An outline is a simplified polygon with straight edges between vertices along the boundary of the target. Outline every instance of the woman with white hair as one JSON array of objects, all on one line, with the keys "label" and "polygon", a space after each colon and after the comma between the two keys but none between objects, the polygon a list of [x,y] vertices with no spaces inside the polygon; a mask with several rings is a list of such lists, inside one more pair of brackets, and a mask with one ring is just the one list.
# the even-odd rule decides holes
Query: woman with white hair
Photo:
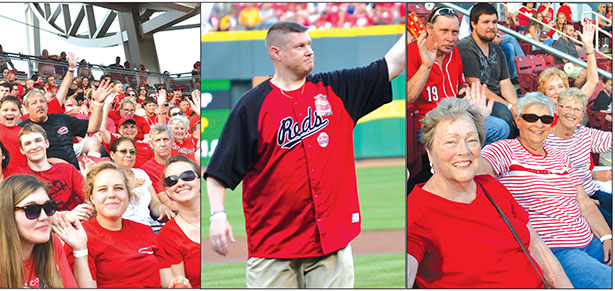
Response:
[{"label": "woman with white hair", "polygon": [[612,228],[612,194],[603,190],[594,180],[606,182],[612,180],[612,171],[608,170],[593,172],[591,170],[591,153],[603,153],[612,152],[612,133],[579,125],[585,114],[585,109],[587,106],[587,96],[582,90],[575,88],[568,88],[560,93],[558,99],[558,107],[556,111],[559,117],[556,125],[552,127],[550,133],[544,143],[544,145],[558,149],[565,153],[568,157],[577,175],[581,181],[586,194],[591,198],[600,201],[599,209],[610,227]]},{"label": "woman with white hair", "polygon": [[515,139],[502,140],[486,146],[482,151],[480,172],[491,174],[509,190],[517,201],[529,214],[529,220],[534,229],[555,255],[575,288],[611,288],[612,284],[612,233],[594,202],[589,199],[566,154],[557,149],[543,145],[551,127],[555,107],[553,101],[540,93],[527,93],[524,98],[520,98],[516,105],[516,122],[520,135]]},{"label": "woman with white hair", "polygon": [[168,125],[171,130],[173,137],[174,142],[172,146],[173,155],[181,154],[187,157],[194,162],[195,160],[195,154],[197,147],[197,142],[188,131],[189,126],[189,122],[187,118],[180,115],[178,115],[173,117],[169,120]]}]

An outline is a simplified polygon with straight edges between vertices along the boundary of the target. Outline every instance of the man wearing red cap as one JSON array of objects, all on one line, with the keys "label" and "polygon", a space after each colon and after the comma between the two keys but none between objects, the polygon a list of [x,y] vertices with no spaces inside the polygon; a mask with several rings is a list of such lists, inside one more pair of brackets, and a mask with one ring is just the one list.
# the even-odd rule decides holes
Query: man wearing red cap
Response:
[{"label": "man wearing red cap", "polygon": [[107,128],[101,128],[101,135],[104,147],[107,152],[110,152],[110,144],[114,141],[120,137],[125,137],[134,140],[137,154],[134,167],[139,168],[146,162],[150,160],[154,157],[152,150],[149,145],[141,140],[136,140],[135,138],[137,134],[137,121],[132,117],[122,117],[118,123],[118,133],[111,133]]},{"label": "man wearing red cap", "polygon": [[122,118],[133,118],[136,122],[137,128],[137,132],[135,140],[142,140],[148,135],[150,131],[150,127],[147,121],[142,117],[135,114],[135,104],[130,98],[124,98],[121,102],[118,110],[111,110],[108,116],[116,122],[116,126],[119,127],[119,123]]}]

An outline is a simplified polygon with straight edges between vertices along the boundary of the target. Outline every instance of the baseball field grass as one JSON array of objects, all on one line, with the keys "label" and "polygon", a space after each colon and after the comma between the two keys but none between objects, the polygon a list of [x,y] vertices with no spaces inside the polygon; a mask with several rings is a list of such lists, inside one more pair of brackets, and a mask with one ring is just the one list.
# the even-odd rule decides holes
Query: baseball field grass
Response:
[{"label": "baseball field grass", "polygon": [[[357,168],[357,176],[362,219],[362,231],[391,230],[405,230],[405,197],[404,166],[385,166],[363,167]],[[392,253],[387,250],[382,250],[382,254],[354,255],[355,271],[355,288],[403,288],[405,283],[405,255],[401,253]],[[245,262],[233,262],[231,263],[205,263],[202,267],[202,288],[245,288]],[[235,236],[245,236],[245,229],[241,198],[241,185],[233,191],[227,190],[225,204],[227,215]],[[209,231],[209,222],[207,213],[209,213],[209,205],[206,193],[206,183],[202,183],[202,235],[207,238]],[[405,245],[405,240],[399,243]]]}]

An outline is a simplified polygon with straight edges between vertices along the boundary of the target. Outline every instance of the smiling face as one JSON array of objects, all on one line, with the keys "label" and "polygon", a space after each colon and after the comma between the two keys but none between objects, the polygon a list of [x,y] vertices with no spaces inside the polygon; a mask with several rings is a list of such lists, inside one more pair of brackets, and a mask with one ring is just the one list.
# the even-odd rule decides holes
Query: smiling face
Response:
[{"label": "smiling face", "polygon": [[555,106],[557,106],[557,99],[559,95],[559,93],[566,89],[567,87],[564,82],[559,76],[555,75],[553,75],[546,80],[544,84],[544,90],[543,94],[549,98],[554,102]]},{"label": "smiling face", "polygon": [[125,141],[120,143],[117,147],[115,152],[111,152],[111,157],[116,164],[121,168],[125,170],[131,169],[134,165],[136,158],[136,149],[131,142]]},{"label": "smiling face", "polygon": [[479,16],[477,23],[472,23],[473,29],[473,33],[481,40],[485,42],[492,42],[498,32],[497,25],[497,14],[484,14]]},{"label": "smiling face", "polygon": [[118,170],[112,169],[104,169],[97,174],[93,181],[92,193],[90,199],[96,210],[99,218],[108,221],[116,221],[121,218],[128,206],[129,202],[129,195],[127,186],[123,175]]},{"label": "smiling face", "polygon": [[279,47],[280,61],[283,67],[299,76],[306,76],[313,70],[314,64],[314,53],[311,47],[312,41],[307,32],[290,32],[285,37],[286,43]]},{"label": "smiling face", "polygon": [[170,125],[171,130],[176,141],[184,142],[183,141],[184,137],[186,134],[186,128],[184,123],[182,122],[174,122],[174,123]]},{"label": "smiling face", "polygon": [[138,132],[136,123],[129,121],[128,121],[121,125],[120,126],[118,131],[122,137],[126,137],[131,139],[134,140]]},{"label": "smiling face", "polygon": [[[185,181],[179,178],[177,183],[171,187],[164,187],[167,193],[171,199],[180,204],[187,204],[198,203],[200,196],[200,183],[198,177],[191,181]],[[183,173],[187,171],[194,171],[191,165],[185,162],[176,162],[167,166],[164,171],[164,177],[175,176],[179,176]]]},{"label": "smiling face", "polygon": [[457,184],[464,184],[472,181],[475,175],[478,165],[478,161],[480,157],[481,145],[479,135],[476,126],[469,116],[464,115],[454,120],[443,120],[437,125],[433,139],[432,148],[428,151],[429,159],[432,164],[434,171],[434,176],[438,176],[450,183]]},{"label": "smiling face", "polygon": [[[544,124],[540,119],[532,123],[525,120],[519,116],[520,117],[516,117],[516,123],[519,130],[519,141],[528,149],[541,149],[543,142],[548,136],[551,124]],[[547,107],[541,104],[535,104],[526,108],[521,114],[535,114],[539,116],[547,115],[552,116]]]},{"label": "smiling face", "polygon": [[570,129],[574,129],[581,121],[585,113],[582,103],[578,102],[571,98],[569,99],[564,99],[561,104],[558,105],[557,109],[558,119],[558,123],[565,128]]},{"label": "smiling face", "polygon": [[428,36],[431,46],[435,43],[438,45],[438,55],[443,54],[449,54],[453,49],[455,45],[458,40],[459,26],[459,21],[457,17],[451,16],[443,15],[441,16],[437,16],[432,24],[428,24],[427,27]]},{"label": "smiling face", "polygon": [[[38,218],[31,220],[27,218],[24,210],[15,210],[14,216],[20,238],[23,244],[38,244],[47,242],[51,237],[51,223],[50,218],[46,215],[45,211],[41,209],[41,212]],[[15,206],[21,207],[33,204],[39,204],[41,205],[50,200],[46,190],[39,188],[33,192],[22,200]]]},{"label": "smiling face", "polygon": [[8,127],[13,127],[17,125],[20,121],[21,113],[17,104],[13,102],[7,101],[0,106],[0,123]]},{"label": "smiling face", "polygon": [[128,103],[124,103],[121,109],[120,108],[120,113],[121,117],[133,117],[135,112],[135,105],[129,102]]},{"label": "smiling face", "polygon": [[28,160],[36,163],[41,161],[46,158],[46,151],[49,146],[49,143],[41,133],[37,132],[31,132],[22,135],[20,139],[20,151],[25,155]]}]

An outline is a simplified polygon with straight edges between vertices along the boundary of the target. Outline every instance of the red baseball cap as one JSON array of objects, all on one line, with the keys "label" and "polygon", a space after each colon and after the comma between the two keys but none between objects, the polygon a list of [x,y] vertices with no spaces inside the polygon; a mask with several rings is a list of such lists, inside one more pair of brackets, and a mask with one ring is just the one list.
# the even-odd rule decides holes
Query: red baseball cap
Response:
[{"label": "red baseball cap", "polygon": [[136,120],[132,117],[123,117],[123,119],[122,117],[118,123],[118,126],[120,126],[127,122],[127,121],[131,121],[136,124]]},{"label": "red baseball cap", "polygon": [[15,70],[11,70],[8,72],[16,75],[17,74]]}]

